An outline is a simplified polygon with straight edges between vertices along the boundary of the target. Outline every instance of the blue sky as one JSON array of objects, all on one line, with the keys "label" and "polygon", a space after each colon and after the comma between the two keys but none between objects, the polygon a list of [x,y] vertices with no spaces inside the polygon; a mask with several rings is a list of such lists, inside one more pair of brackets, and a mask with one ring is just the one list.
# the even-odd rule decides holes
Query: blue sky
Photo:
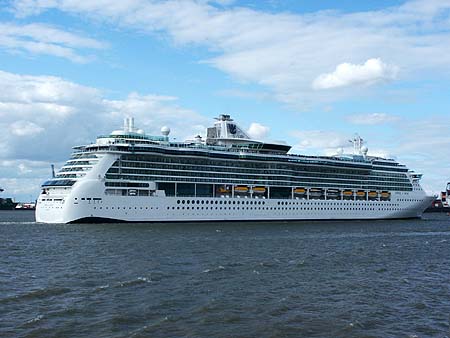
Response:
[{"label": "blue sky", "polygon": [[148,132],[156,134],[162,125],[169,125],[178,141],[204,131],[218,113],[229,113],[257,138],[283,140],[293,145],[296,153],[332,155],[349,144],[347,140],[357,132],[366,140],[370,155],[393,157],[417,171],[424,173],[423,185],[429,192],[436,193],[450,180],[450,122],[448,89],[450,77],[450,2],[433,0],[399,1],[277,1],[187,0],[181,1],[135,0],[112,1],[106,0],[19,0],[0,2],[0,125],[5,132],[0,136],[0,184],[7,194],[21,200],[35,199],[39,184],[49,176],[51,162],[59,166],[68,158],[72,146],[94,140],[96,135],[106,133],[120,126],[124,115],[134,115],[137,123]]}]

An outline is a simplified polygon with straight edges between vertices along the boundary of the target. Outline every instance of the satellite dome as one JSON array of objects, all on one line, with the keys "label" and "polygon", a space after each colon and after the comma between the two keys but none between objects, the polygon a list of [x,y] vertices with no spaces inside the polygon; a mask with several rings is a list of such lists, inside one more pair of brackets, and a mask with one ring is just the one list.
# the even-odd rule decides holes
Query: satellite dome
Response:
[{"label": "satellite dome", "polygon": [[168,136],[170,133],[170,128],[166,126],[163,126],[161,129],[161,134],[164,136]]},{"label": "satellite dome", "polygon": [[135,132],[138,134],[142,134],[141,135],[145,134],[144,130],[143,129],[139,129]]},{"label": "satellite dome", "polygon": [[368,148],[366,146],[362,146],[361,149],[361,151],[364,156],[367,155],[368,151]]}]

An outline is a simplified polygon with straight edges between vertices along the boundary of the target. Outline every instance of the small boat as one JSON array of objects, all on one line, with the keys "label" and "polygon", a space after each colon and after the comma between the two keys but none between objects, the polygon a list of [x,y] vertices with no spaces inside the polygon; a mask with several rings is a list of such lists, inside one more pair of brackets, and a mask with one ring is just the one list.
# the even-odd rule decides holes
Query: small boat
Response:
[{"label": "small boat", "polygon": [[386,200],[390,199],[391,195],[390,192],[383,191],[382,193],[381,191],[381,198],[382,200]]},{"label": "small boat", "polygon": [[246,186],[237,186],[234,188],[235,192],[244,193],[248,192],[249,190],[250,189]]},{"label": "small boat", "polygon": [[341,197],[341,191],[337,189],[327,189],[326,194],[328,199],[340,199]]},{"label": "small boat", "polygon": [[309,190],[309,194],[310,198],[315,199],[320,199],[324,197],[324,190],[320,188],[310,188]]},{"label": "small boat", "polygon": [[264,187],[259,186],[257,187],[253,187],[253,192],[256,193],[264,193],[266,192],[266,188]]},{"label": "small boat", "polygon": [[353,196],[353,191],[351,190],[344,190],[343,193],[344,196]]},{"label": "small boat", "polygon": [[225,186],[222,186],[218,188],[218,192],[221,193],[229,193],[230,191],[230,189],[229,188]]},{"label": "small boat", "polygon": [[357,191],[356,195],[359,197],[362,197],[366,195],[365,191]]},{"label": "small boat", "polygon": [[306,193],[306,189],[304,188],[295,188],[294,190],[294,194],[304,194]]},{"label": "small boat", "polygon": [[368,197],[371,198],[376,198],[378,197],[378,193],[375,191],[371,191],[368,193]]}]

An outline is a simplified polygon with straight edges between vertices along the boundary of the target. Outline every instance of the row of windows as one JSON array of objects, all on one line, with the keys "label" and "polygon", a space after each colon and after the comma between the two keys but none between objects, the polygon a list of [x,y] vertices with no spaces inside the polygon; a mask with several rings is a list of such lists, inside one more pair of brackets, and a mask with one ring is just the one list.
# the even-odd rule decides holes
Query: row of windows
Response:
[{"label": "row of windows", "polygon": [[173,159],[169,157],[148,157],[146,161],[137,161],[125,160],[125,155],[122,159],[115,162],[113,166],[124,167],[149,168],[156,167],[166,169],[176,169],[200,171],[211,171],[212,167],[216,171],[227,171],[245,173],[245,172],[252,173],[282,174],[291,175],[294,173],[301,173],[308,176],[308,173],[318,174],[319,173],[330,174],[334,177],[342,175],[346,178],[359,178],[368,175],[392,178],[400,178],[407,179],[405,174],[401,174],[383,171],[355,170],[330,168],[325,166],[312,166],[288,165],[279,163],[263,162],[252,162],[244,161],[243,163],[234,161],[203,160],[201,164],[192,164],[190,160],[182,159]]},{"label": "row of windows", "polygon": [[[270,161],[277,162],[286,162],[294,164],[297,163],[303,165],[307,164],[323,166],[332,166],[340,168],[345,168],[345,167],[353,169],[357,168],[368,169],[377,168],[381,170],[400,172],[407,172],[407,168],[404,166],[394,162],[393,163],[387,162],[380,162],[374,165],[364,160],[362,161],[356,161],[351,159],[337,158],[326,158],[318,156],[287,155],[283,157],[279,156],[255,155],[248,153],[239,153],[238,157],[234,153],[220,152],[210,152],[193,150],[183,152],[182,155],[189,156],[189,158],[201,159],[203,157],[208,157],[209,160],[212,156],[216,159],[220,158],[229,159],[233,161],[240,159],[239,163],[244,160],[255,161],[262,161],[266,162]],[[130,147],[133,152],[158,153],[170,156],[177,156],[181,155],[179,151],[169,149],[141,147]],[[141,156],[145,158],[147,155],[131,155],[134,156]],[[129,150],[125,146],[123,150]]]},{"label": "row of windows", "polygon": [[366,211],[386,211],[390,210],[395,211],[393,210],[399,211],[403,209],[399,208],[385,208],[363,207],[350,207],[352,208],[346,207],[216,207],[218,206],[212,207],[207,207],[209,206],[203,207],[190,207],[186,206],[181,207],[177,206],[178,207],[167,207],[167,210],[220,210],[263,210],[270,211],[275,210],[273,211],[282,210],[314,210],[318,211],[329,210],[355,211],[356,210],[361,211],[365,210]]},{"label": "row of windows", "polygon": [[248,200],[244,201],[228,200],[224,200],[219,200],[177,200],[177,204],[188,204],[186,205],[193,204],[222,204],[238,204],[257,205],[264,205],[267,203],[264,201],[258,201]]},{"label": "row of windows", "polygon": [[400,182],[410,184],[410,182],[406,175],[401,175],[401,177],[394,177],[388,173],[376,173],[376,175],[367,175],[367,173],[356,175],[350,175],[339,173],[321,173],[320,171],[310,172],[306,172],[299,170],[282,170],[280,169],[272,170],[257,168],[253,169],[228,167],[204,166],[198,166],[178,164],[168,164],[144,162],[117,161],[108,172],[113,173],[140,173],[144,174],[149,171],[144,169],[140,170],[134,170],[128,168],[146,168],[159,170],[170,170],[179,175],[179,172],[190,172],[189,176],[199,172],[206,173],[210,176],[221,177],[228,177],[230,176],[222,173],[234,173],[233,176],[237,174],[242,177],[255,177],[255,174],[262,179],[272,179],[279,177],[316,178],[320,178],[356,180],[378,181],[385,182]]},{"label": "row of windows", "polygon": [[[359,180],[353,179],[349,179],[345,180],[341,178],[340,179],[332,178],[321,178],[310,176],[311,177],[293,176],[281,176],[275,175],[271,176],[267,176],[259,174],[254,175],[237,173],[232,174],[216,172],[183,171],[185,170],[170,171],[155,169],[142,169],[110,168],[107,173],[116,173],[140,175],[174,176],[195,177],[199,176],[206,177],[223,178],[221,179],[240,177],[238,178],[249,180],[286,181],[296,180],[306,182],[325,182],[333,184],[336,183],[344,183],[358,185],[363,181],[367,184],[377,184],[392,185],[411,186],[408,180],[392,179],[393,182],[388,182],[378,181],[374,178],[365,177]],[[318,174],[317,176],[327,176]]]},{"label": "row of windows", "polygon": [[[314,161],[308,165],[293,162],[283,163],[281,158],[270,160],[264,157],[264,160],[234,160],[236,159],[227,160],[208,157],[209,158],[205,158],[182,156],[145,155],[123,155],[121,161],[133,161],[138,163],[149,162],[154,162],[176,164],[204,166],[210,167],[211,166],[230,167],[246,169],[267,169],[284,170],[310,172],[334,173],[364,175],[371,171],[371,167],[362,168],[358,168],[356,163],[349,163],[353,165],[353,168],[346,166],[348,163],[330,163]],[[387,171],[392,176],[404,177],[404,174],[393,173],[391,170],[380,170]]]},{"label": "row of windows", "polygon": [[[260,207],[251,207],[237,207],[215,206],[208,207],[210,206],[179,206],[175,207],[175,206],[170,207],[168,206],[166,210],[227,210],[251,210],[274,211],[298,211],[296,210],[305,211],[373,211],[397,211],[404,210],[406,209],[390,207],[392,208],[357,207]],[[139,210],[148,210],[159,209],[159,207],[127,207],[101,207],[94,206],[93,209],[106,210]]]},{"label": "row of windows", "polygon": [[[335,183],[332,184],[318,180],[314,182],[310,181],[276,181],[254,180],[244,180],[237,178],[228,178],[229,183],[246,185],[283,186],[292,186],[294,185],[299,186],[312,185],[323,188],[343,188],[356,189],[377,190],[408,191],[412,190],[411,186],[409,185],[398,183],[392,183],[388,185],[370,184],[367,182],[360,182],[357,184],[349,184],[345,182]],[[123,174],[114,174],[108,173],[104,176],[109,180],[150,181],[159,181],[163,179],[166,181],[174,182],[217,183],[223,183],[224,179],[212,177],[210,178],[205,178],[199,173],[199,177],[181,177],[162,175],[154,175],[144,176],[140,174],[127,175]]]},{"label": "row of windows", "polygon": [[70,159],[79,159],[81,158],[86,159],[90,159],[97,158],[99,157],[95,154],[89,153],[78,152],[73,154],[72,155]]}]

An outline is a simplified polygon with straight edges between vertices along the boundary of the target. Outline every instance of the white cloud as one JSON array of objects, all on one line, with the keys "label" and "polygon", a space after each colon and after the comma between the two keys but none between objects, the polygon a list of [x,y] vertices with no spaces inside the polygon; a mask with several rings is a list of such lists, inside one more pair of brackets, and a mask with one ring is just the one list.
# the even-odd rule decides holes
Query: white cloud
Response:
[{"label": "white cloud", "polygon": [[394,66],[387,65],[379,59],[373,59],[373,58],[366,61],[364,64],[360,65],[348,63],[342,63],[337,66],[334,72],[320,75],[313,81],[312,87],[315,89],[326,89],[350,86],[353,85],[371,85],[378,82],[394,80],[396,78],[398,69]]},{"label": "white cloud", "polygon": [[247,129],[247,134],[252,138],[261,140],[267,137],[269,133],[270,129],[270,128],[261,124],[257,123],[251,123],[251,124],[248,130]]},{"label": "white cloud", "polygon": [[[150,134],[160,135],[160,129],[164,124],[172,128],[171,136],[180,139],[203,131],[209,120],[191,110],[178,106],[176,97],[156,95],[143,95],[131,92],[126,98],[113,100],[105,97],[102,92],[97,89],[80,85],[57,77],[21,75],[0,71],[0,141],[0,168],[1,176],[9,180],[0,183],[15,194],[27,194],[29,190],[38,193],[39,184],[50,176],[50,163],[62,164],[69,156],[73,146],[93,142],[96,136],[121,128],[124,116],[131,115],[135,117],[136,125]],[[31,182],[38,182],[31,188],[19,185]],[[18,176],[25,180],[15,180]]]},{"label": "white cloud", "polygon": [[95,58],[91,55],[85,55],[82,50],[102,49],[106,47],[106,44],[90,38],[83,37],[79,35],[62,30],[46,24],[35,23],[33,24],[20,25],[12,23],[0,23],[0,47],[12,52],[24,52],[32,55],[37,54],[50,55],[65,58],[78,63],[85,63]]},{"label": "white cloud", "polygon": [[104,97],[98,89],[77,84],[57,77],[21,75],[0,71],[0,127],[4,131],[0,136],[0,143],[5,144],[0,155],[0,159],[10,156],[27,159],[40,159],[44,158],[63,159],[73,145],[92,141],[98,133],[104,133],[120,127],[124,116],[133,115],[140,126],[151,133],[159,133],[160,126],[169,125],[175,137],[183,137],[198,131],[209,122],[206,118],[188,109],[178,106],[176,97],[156,95],[143,95],[136,93],[131,93],[124,99],[112,100]]},{"label": "white cloud", "polygon": [[349,146],[349,136],[337,132],[324,130],[297,130],[290,133],[291,136],[298,140],[293,148],[298,152],[312,155],[323,154],[329,155],[336,154],[339,148],[344,148]]},{"label": "white cloud", "polygon": [[375,125],[384,124],[397,121],[400,119],[399,116],[387,114],[385,113],[364,113],[362,114],[355,114],[347,116],[346,118],[350,123],[360,125]]},{"label": "white cloud", "polygon": [[31,202],[36,200],[39,190],[39,186],[44,182],[38,178],[10,178],[6,179],[4,178],[0,178],[0,186],[5,190],[2,193],[2,197],[13,197],[16,201],[25,202]]},{"label": "white cloud", "polygon": [[[214,5],[214,2],[189,0],[181,1],[138,0],[126,1],[100,0],[94,1],[52,0],[16,0],[12,5],[18,16],[34,15],[49,9],[56,9],[70,14],[81,15],[96,22],[104,21],[122,27],[152,34],[158,33],[167,36],[178,46],[198,45],[207,47],[213,56],[204,62],[223,71],[239,81],[255,83],[269,88],[277,100],[298,107],[319,101],[332,101],[347,95],[355,95],[355,90],[327,93],[312,89],[311,85],[319,74],[325,74],[340,64],[335,75],[326,75],[317,82],[317,88],[328,88],[358,83],[367,84],[395,78],[395,65],[402,69],[402,79],[428,70],[427,76],[441,76],[439,69],[450,67],[450,32],[445,28],[450,18],[450,3],[438,1],[410,1],[403,5],[380,10],[346,13],[331,11],[303,14],[269,13],[243,7],[236,4],[223,7]],[[366,64],[361,65],[365,60],[369,60]],[[380,58],[370,60],[375,56]]]},{"label": "white cloud", "polygon": [[38,134],[44,131],[44,128],[43,128],[35,123],[27,121],[20,120],[13,123],[9,126],[8,130],[13,134],[17,136],[31,136],[33,135]]}]

